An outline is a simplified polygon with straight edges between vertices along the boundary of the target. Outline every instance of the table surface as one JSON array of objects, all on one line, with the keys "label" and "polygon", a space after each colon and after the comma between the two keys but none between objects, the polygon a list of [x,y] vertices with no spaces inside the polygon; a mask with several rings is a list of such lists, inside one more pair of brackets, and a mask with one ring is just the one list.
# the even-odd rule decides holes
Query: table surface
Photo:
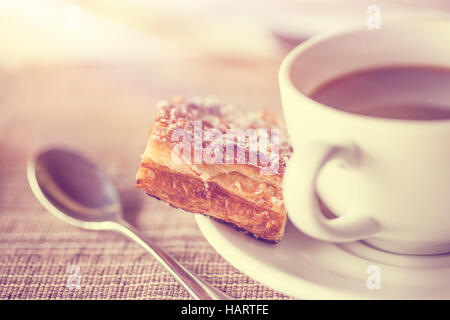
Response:
[{"label": "table surface", "polygon": [[[157,101],[176,95],[191,97],[214,94],[226,102],[232,102],[242,106],[242,111],[264,107],[281,113],[277,80],[278,59],[253,64],[194,56],[184,59],[151,61],[147,64],[82,63],[78,64],[26,65],[17,68],[0,69],[0,299],[190,299],[187,293],[172,276],[138,245],[115,233],[84,231],[66,224],[47,212],[33,196],[26,179],[26,161],[32,151],[43,146],[56,145],[76,149],[95,161],[112,176],[121,193],[126,219],[192,271],[232,297],[243,299],[286,299],[287,297],[256,282],[237,270],[216,253],[199,231],[193,214],[172,208],[134,188],[134,179],[153,119]],[[71,276],[69,268],[73,265],[80,270],[81,280],[79,289],[68,286]]]},{"label": "table surface", "polygon": [[[285,299],[289,298],[254,281],[229,264],[217,254],[200,233],[192,214],[172,208],[134,188],[134,179],[155,113],[158,100],[179,96],[186,97],[216,95],[223,101],[238,104],[243,113],[251,109],[266,108],[281,115],[277,75],[279,65],[288,48],[300,39],[284,38],[284,51],[267,30],[254,25],[253,10],[244,15],[231,4],[226,14],[211,7],[209,11],[200,10],[190,16],[181,13],[195,12],[190,3],[184,7],[178,2],[175,10],[163,1],[143,2],[92,1],[80,2],[77,8],[68,0],[27,1],[0,3],[0,124],[0,299],[189,299],[187,292],[142,248],[117,233],[83,231],[66,224],[48,213],[33,196],[26,179],[26,163],[30,153],[43,146],[56,145],[78,150],[96,162],[113,177],[120,191],[126,219],[192,271],[232,297],[240,299]],[[310,7],[317,17],[335,16],[336,12],[323,3],[317,7],[317,1],[299,1],[303,9]],[[72,286],[73,270],[79,270],[80,284],[78,289]],[[358,9],[352,6],[361,17],[366,17],[365,7]],[[315,22],[334,31],[333,23]],[[286,12],[278,16],[283,23]]]}]

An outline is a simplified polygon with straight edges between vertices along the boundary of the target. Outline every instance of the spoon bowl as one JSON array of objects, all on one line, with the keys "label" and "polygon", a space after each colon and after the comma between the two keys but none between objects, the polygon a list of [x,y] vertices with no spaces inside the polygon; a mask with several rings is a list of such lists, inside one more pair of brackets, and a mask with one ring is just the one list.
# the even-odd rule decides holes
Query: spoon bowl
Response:
[{"label": "spoon bowl", "polygon": [[62,149],[49,149],[35,154],[29,162],[27,172],[29,183],[33,192],[47,210],[61,219],[78,227],[96,230],[101,229],[105,222],[118,221],[122,218],[122,208],[119,195],[110,177],[90,161],[76,153]]}]

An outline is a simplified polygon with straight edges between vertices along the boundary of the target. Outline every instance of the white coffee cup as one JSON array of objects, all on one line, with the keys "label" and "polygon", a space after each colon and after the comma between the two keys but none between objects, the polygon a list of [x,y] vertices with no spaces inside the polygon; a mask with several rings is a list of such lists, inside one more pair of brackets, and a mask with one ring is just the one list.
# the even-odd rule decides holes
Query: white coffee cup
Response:
[{"label": "white coffee cup", "polygon": [[[307,97],[313,90],[329,80],[355,71],[383,66],[424,65],[450,68],[450,21],[432,20],[410,20],[383,25],[380,30],[361,29],[316,37],[301,44],[288,55],[282,64],[279,77],[284,114],[294,153],[287,166],[283,182],[284,202],[290,219],[297,228],[315,238],[332,242],[345,242],[361,240],[381,249],[406,254],[434,254],[450,252],[450,120],[408,120],[386,119],[359,115],[324,106]],[[319,207],[319,198],[337,217],[333,219],[326,219]],[[297,78],[295,87],[291,77],[295,72]]]}]

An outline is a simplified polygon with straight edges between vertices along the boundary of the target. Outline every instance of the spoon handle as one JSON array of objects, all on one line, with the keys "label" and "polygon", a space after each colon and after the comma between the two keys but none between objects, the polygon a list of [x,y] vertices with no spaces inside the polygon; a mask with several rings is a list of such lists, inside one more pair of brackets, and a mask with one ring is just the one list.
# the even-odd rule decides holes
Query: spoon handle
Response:
[{"label": "spoon handle", "polygon": [[145,249],[164,266],[191,295],[194,299],[201,300],[230,300],[231,298],[221,291],[212,286],[198,277],[157,246],[145,240],[145,238],[135,228],[125,221],[121,220],[114,224],[114,229],[124,234],[141,245]]}]

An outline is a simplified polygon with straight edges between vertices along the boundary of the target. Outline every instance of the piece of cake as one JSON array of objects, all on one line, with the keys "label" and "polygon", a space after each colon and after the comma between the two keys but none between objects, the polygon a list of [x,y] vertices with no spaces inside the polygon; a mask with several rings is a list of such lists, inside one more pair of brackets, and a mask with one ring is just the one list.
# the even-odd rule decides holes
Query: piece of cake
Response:
[{"label": "piece of cake", "polygon": [[283,128],[274,115],[266,111],[252,112],[244,111],[231,105],[222,105],[209,98],[186,101],[177,98],[170,102],[162,102],[158,105],[159,111],[142,158],[141,165],[136,177],[136,186],[150,195],[166,202],[172,206],[196,213],[200,213],[230,224],[258,238],[277,243],[282,237],[286,221],[286,214],[282,200],[281,182],[287,159],[292,151]]}]

